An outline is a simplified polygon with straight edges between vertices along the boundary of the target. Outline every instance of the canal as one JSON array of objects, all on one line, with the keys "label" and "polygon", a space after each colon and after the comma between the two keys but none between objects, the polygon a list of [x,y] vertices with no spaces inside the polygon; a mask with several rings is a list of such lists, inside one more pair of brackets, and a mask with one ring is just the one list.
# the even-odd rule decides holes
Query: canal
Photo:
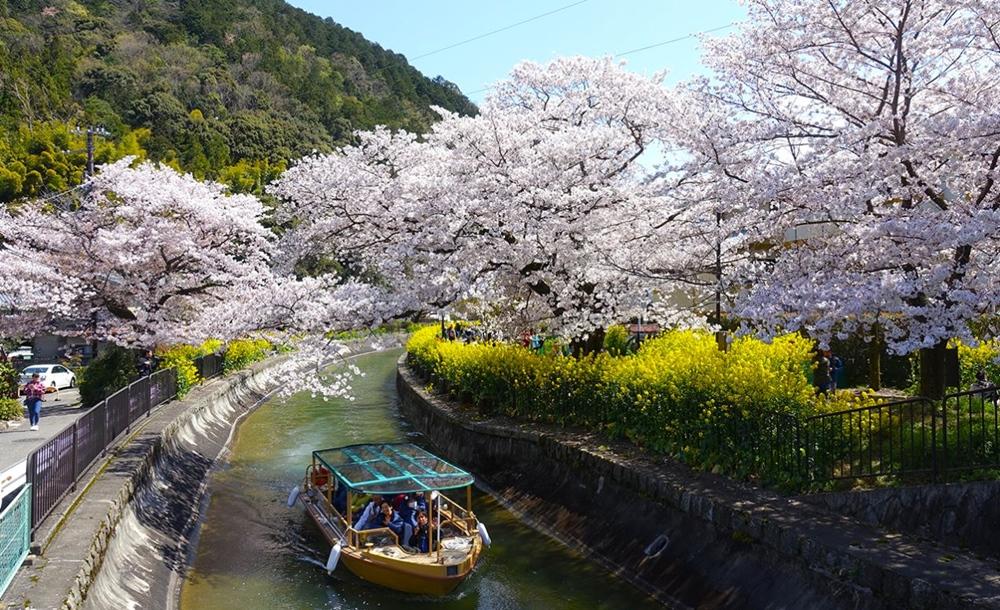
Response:
[{"label": "canal", "polygon": [[376,587],[358,579],[341,566],[329,577],[322,567],[330,548],[300,506],[290,509],[284,506],[289,489],[302,479],[311,450],[362,442],[418,441],[398,412],[395,385],[395,363],[401,352],[392,350],[358,357],[357,363],[366,375],[354,381],[354,401],[340,400],[322,401],[305,393],[263,405],[243,422],[234,441],[228,465],[213,476],[210,485],[211,496],[203,520],[192,567],[181,591],[181,609],[246,610],[261,608],[318,608],[343,609],[369,608],[512,609],[631,609],[660,608],[658,604],[564,547],[525,526],[488,494],[478,492],[473,501],[478,518],[488,525],[494,545],[485,552],[476,571],[452,594],[442,599],[414,597]]}]

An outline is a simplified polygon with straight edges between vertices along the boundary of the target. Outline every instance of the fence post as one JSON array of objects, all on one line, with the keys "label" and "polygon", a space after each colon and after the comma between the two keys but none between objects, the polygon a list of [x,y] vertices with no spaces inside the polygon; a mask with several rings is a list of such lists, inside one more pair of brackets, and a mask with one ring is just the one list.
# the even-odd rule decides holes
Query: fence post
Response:
[{"label": "fence post", "polygon": [[72,431],[73,429],[72,444],[72,454],[71,460],[73,477],[73,481],[70,487],[70,491],[75,491],[78,477],[77,468],[77,443],[78,437],[77,433],[78,429],[77,424],[78,420],[73,423]]},{"label": "fence post", "polygon": [[802,465],[803,453],[804,453],[801,440],[801,428],[802,422],[797,418],[794,419],[795,437],[795,444],[794,448],[795,454],[795,463],[796,475],[800,480],[803,478]]},{"label": "fence post", "polygon": [[931,454],[932,476],[932,482],[938,482],[938,453],[936,443],[937,429],[937,405],[932,401],[927,401],[931,403]]}]

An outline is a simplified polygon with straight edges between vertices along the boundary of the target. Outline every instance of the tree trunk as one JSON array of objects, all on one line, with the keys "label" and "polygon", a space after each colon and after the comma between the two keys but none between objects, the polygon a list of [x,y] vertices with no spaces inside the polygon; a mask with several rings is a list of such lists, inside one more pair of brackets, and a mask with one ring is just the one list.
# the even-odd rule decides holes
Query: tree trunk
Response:
[{"label": "tree trunk", "polygon": [[919,389],[919,395],[934,400],[943,398],[945,391],[945,358],[947,346],[947,340],[942,340],[932,347],[921,349],[919,353],[920,370]]},{"label": "tree trunk", "polygon": [[881,390],[881,357],[883,350],[883,344],[880,333],[880,329],[876,326],[874,330],[874,336],[869,346],[869,355],[868,386],[874,390]]},{"label": "tree trunk", "polygon": [[572,354],[578,358],[594,353],[600,352],[603,348],[605,333],[605,329],[599,328],[591,331],[585,338],[581,337],[574,338],[571,343]]}]

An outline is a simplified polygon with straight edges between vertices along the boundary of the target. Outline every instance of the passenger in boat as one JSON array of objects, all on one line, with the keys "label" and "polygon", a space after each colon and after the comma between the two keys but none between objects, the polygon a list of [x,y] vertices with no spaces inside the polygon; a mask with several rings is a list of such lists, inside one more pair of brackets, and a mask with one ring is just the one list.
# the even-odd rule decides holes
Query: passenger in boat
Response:
[{"label": "passenger in boat", "polygon": [[408,542],[410,546],[418,550],[419,552],[426,553],[430,551],[430,543],[429,520],[425,511],[417,511],[417,526],[414,531]]},{"label": "passenger in boat", "polygon": [[382,496],[376,494],[372,496],[370,501],[366,506],[354,523],[354,528],[358,530],[367,529],[368,522],[374,518],[378,513],[383,500]]},{"label": "passenger in boat", "polygon": [[423,491],[417,491],[413,497],[416,503],[416,509],[420,511],[427,511],[427,503],[425,495]]},{"label": "passenger in boat", "polygon": [[398,511],[397,511],[403,523],[403,532],[400,541],[403,546],[408,546],[411,537],[417,525],[417,514],[418,510],[415,496],[406,496],[402,505]]},{"label": "passenger in boat", "polygon": [[332,503],[334,508],[342,515],[347,515],[347,486],[338,480],[336,490],[335,490]]},{"label": "passenger in boat", "polygon": [[401,536],[403,532],[403,523],[398,513],[393,510],[391,505],[387,502],[382,502],[380,512],[376,514],[373,518],[369,520],[364,529],[369,529],[388,528],[398,536]]}]

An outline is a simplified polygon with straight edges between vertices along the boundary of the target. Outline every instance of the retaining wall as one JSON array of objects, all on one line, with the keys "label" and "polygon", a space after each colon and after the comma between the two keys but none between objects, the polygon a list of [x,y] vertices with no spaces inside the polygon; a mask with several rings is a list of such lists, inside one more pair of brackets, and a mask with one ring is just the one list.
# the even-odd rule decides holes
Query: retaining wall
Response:
[{"label": "retaining wall", "polygon": [[894,532],[935,540],[945,545],[971,550],[1000,560],[1000,484],[997,480],[976,482],[928,485],[818,494],[803,496],[803,500],[869,524],[878,526]]},{"label": "retaining wall", "polygon": [[[517,512],[531,524],[577,548],[667,604],[678,607],[859,608],[951,608],[1000,606],[1000,581],[994,565],[919,542],[907,541],[809,504],[709,474],[697,474],[679,464],[647,455],[626,444],[613,444],[588,433],[488,417],[424,390],[424,383],[400,360],[397,379],[403,414],[443,455],[475,471]],[[659,554],[647,557],[648,546],[662,536],[668,542]]]}]

